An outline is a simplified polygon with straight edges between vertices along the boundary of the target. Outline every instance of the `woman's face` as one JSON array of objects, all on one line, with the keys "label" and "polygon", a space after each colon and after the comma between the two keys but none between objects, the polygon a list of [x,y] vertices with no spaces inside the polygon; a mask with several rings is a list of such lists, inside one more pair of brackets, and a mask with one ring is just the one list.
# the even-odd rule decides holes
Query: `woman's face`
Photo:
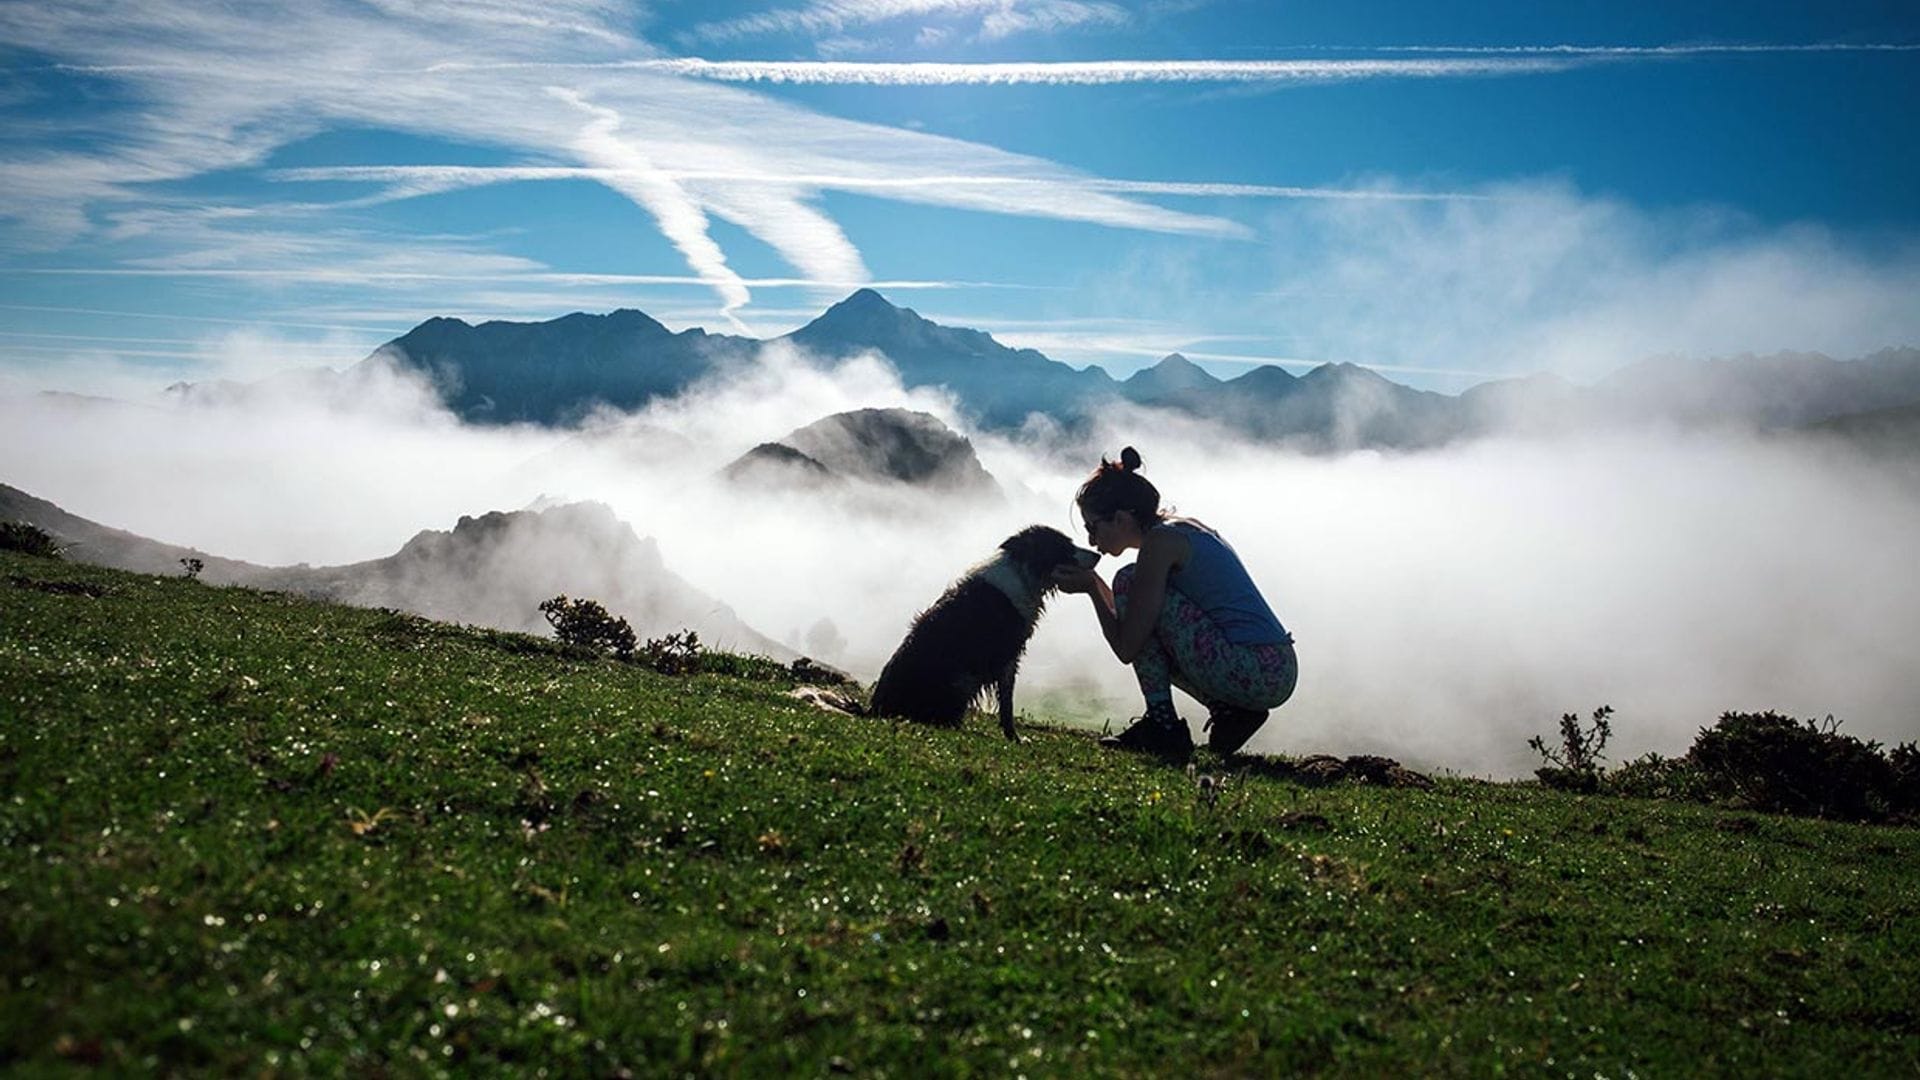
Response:
[{"label": "woman's face", "polygon": [[1130,548],[1138,547],[1141,540],[1140,531],[1130,511],[1118,510],[1102,514],[1083,512],[1089,544],[1104,555],[1117,556]]}]

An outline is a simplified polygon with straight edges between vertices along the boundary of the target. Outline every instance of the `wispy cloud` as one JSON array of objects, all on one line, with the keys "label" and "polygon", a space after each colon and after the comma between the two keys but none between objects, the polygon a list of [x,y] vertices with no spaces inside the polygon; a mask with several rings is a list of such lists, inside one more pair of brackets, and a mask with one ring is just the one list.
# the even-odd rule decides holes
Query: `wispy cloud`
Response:
[{"label": "wispy cloud", "polygon": [[323,330],[358,331],[364,328],[356,322],[320,323],[308,321],[289,321],[266,318],[228,318],[177,313],[56,305],[0,304],[0,310],[57,314],[99,316],[115,318],[140,319],[255,327],[260,326]]},{"label": "wispy cloud", "polygon": [[587,113],[592,119],[573,137],[573,148],[590,163],[611,168],[609,184],[651,212],[667,239],[685,256],[690,267],[717,287],[725,311],[745,305],[750,297],[745,284],[729,266],[722,251],[709,233],[707,218],[701,205],[681,186],[654,166],[640,143],[621,137],[622,115],[618,110],[589,102],[582,93],[565,88],[549,87],[548,94]]},{"label": "wispy cloud", "polygon": [[667,285],[714,287],[736,282],[751,288],[852,289],[863,287],[892,290],[944,290],[974,288],[1025,290],[1048,290],[1051,286],[1017,283],[916,279],[863,279],[824,281],[815,278],[737,277],[714,278],[692,275],[665,275],[531,271],[489,271],[480,269],[461,271],[294,266],[164,267],[120,267],[29,267],[0,269],[0,275],[75,277],[149,277],[267,279],[289,283],[317,283],[374,280],[385,282],[442,282],[517,281],[553,285]]},{"label": "wispy cloud", "polygon": [[[1200,83],[1283,86],[1350,80],[1496,77],[1715,52],[1908,50],[1910,45],[1743,45],[1471,47],[1419,55],[1333,56],[1268,60],[1187,60],[982,64],[825,63],[671,58],[630,32],[643,13],[623,0],[553,0],[534,10],[508,0],[318,0],[272,12],[204,0],[151,0],[135,5],[94,2],[0,5],[0,41],[97,79],[110,90],[34,118],[34,132],[0,147],[0,208],[12,252],[59,248],[80,238],[110,243],[119,267],[150,272],[251,274],[271,280],[395,280],[476,273],[551,285],[548,268],[509,262],[487,268],[473,250],[442,266],[379,265],[351,252],[341,257],[249,218],[303,213],[311,235],[341,230],[354,206],[513,179],[578,178],[606,185],[635,206],[635,229],[654,229],[671,241],[689,274],[574,275],[612,285],[693,281],[713,292],[723,312],[745,311],[761,281],[799,281],[820,290],[870,283],[873,268],[822,193],[848,191],[902,202],[1166,234],[1227,238],[1253,235],[1236,220],[1157,204],[1182,198],[1466,203],[1474,194],[1103,178],[978,143],[831,117],[735,83],[851,83],[877,85]],[[178,183],[218,172],[255,170],[281,147],[332,128],[394,130],[536,164],[514,169],[280,175],[305,179],[360,179],[389,185],[371,198],[330,205],[181,207]],[[1103,19],[1153,19],[1150,9],[1056,0],[820,0],[765,14],[822,32],[921,19],[937,9],[970,28],[1091,26]],[[742,274],[730,256],[727,223],[766,244],[795,271],[794,278]],[[192,216],[236,222],[218,251]],[[126,261],[131,250],[172,253]]]},{"label": "wispy cloud", "polygon": [[1105,85],[1131,83],[1238,83],[1309,84],[1385,78],[1428,79],[1552,73],[1606,60],[1600,56],[1487,57],[1418,59],[1385,58],[1264,60],[1127,60],[1032,62],[921,62],[761,60],[714,60],[692,57],[613,61],[609,63],[574,62],[491,65],[497,69],[522,68],[622,70],[663,74],[721,82],[901,86],[992,85]]},{"label": "wispy cloud", "polygon": [[[945,207],[1204,236],[1245,235],[1233,221],[1156,206],[1131,192],[1089,189],[1084,177],[1046,160],[954,139],[832,118],[749,91],[630,66],[658,55],[619,29],[633,18],[628,5],[579,0],[543,5],[537,18],[508,3],[465,5],[387,0],[377,6],[322,0],[259,18],[248,9],[188,0],[156,0],[133,7],[92,4],[0,6],[0,39],[111,78],[127,108],[104,106],[55,122],[48,146],[63,140],[84,150],[0,151],[1,213],[15,219],[15,237],[49,249],[101,231],[102,207],[121,222],[155,203],[154,184],[256,166],[278,147],[334,126],[376,127],[488,147],[588,169],[645,213],[728,311],[748,303],[747,280],[733,269],[714,229],[714,217],[739,225],[823,289],[864,282],[870,273],[855,243],[815,200],[824,186],[803,179],[851,172],[884,197]],[[188,225],[177,217],[138,226],[152,245]],[[1020,184],[971,182],[978,176],[1020,178]],[[695,180],[703,175],[752,176],[753,180]]]},{"label": "wispy cloud", "polygon": [[1461,55],[1589,56],[1598,57],[1679,57],[1724,54],[1759,54],[1909,52],[1920,51],[1920,44],[1906,43],[1721,43],[1697,43],[1644,46],[1551,44],[1547,45],[1479,46],[1403,45],[1352,47],[1320,46],[1315,49],[1353,53],[1391,53]]},{"label": "wispy cloud", "polygon": [[[680,37],[685,42],[720,42],[775,35],[799,35],[828,39],[845,36],[848,32],[912,20],[911,29],[917,37],[933,30],[940,41],[957,31],[988,41],[1034,32],[1047,33],[1082,27],[1117,27],[1131,22],[1129,10],[1108,0],[816,0],[801,7],[781,9],[696,25]],[[926,26],[926,20],[949,20],[948,25]]]},{"label": "wispy cloud", "polygon": [[[618,168],[555,166],[352,166],[291,168],[268,174],[277,180],[377,182],[388,186],[383,193],[334,205],[356,207],[500,183],[587,179],[618,188],[621,183],[671,182],[727,218],[770,240],[791,244],[796,266],[821,274],[823,285],[850,278],[860,256],[834,223],[805,202],[814,192],[836,190],[998,213],[1059,218],[1145,231],[1232,238],[1250,236],[1244,225],[1222,218],[1181,212],[1113,196],[1141,194],[1210,197],[1445,199],[1480,197],[1468,193],[1286,187],[1260,185],[1130,181],[1090,177],[1057,168],[1040,175],[995,175],[984,172],[915,173],[881,162],[835,162],[842,171],[769,173],[764,171],[667,169],[631,171]],[[765,212],[768,206],[782,208],[788,216],[776,219]]]},{"label": "wispy cloud", "polygon": [[[774,176],[760,173],[679,171],[665,174],[677,181],[711,185],[784,185],[831,190],[878,192],[918,187],[1023,187],[1077,184],[1092,192],[1210,198],[1445,200],[1487,198],[1484,194],[1449,191],[1425,192],[1366,187],[1338,188],[1204,182],[1146,181],[1087,177],[1076,180],[983,175],[869,176],[830,174]],[[268,174],[274,179],[286,181],[344,181],[386,184],[386,192],[348,205],[413,197],[500,183],[575,180],[609,182],[619,178],[618,170],[545,166],[333,166],[280,169]]]},{"label": "wispy cloud", "polygon": [[1718,210],[1645,211],[1615,199],[1584,196],[1563,185],[1525,182],[1496,189],[1499,198],[1474,203],[1290,203],[1276,209],[1273,227],[1282,237],[1270,305],[1276,324],[1300,336],[1309,354],[1423,366],[1429,363],[1521,373],[1547,369],[1575,379],[1594,379],[1635,360],[1662,355],[1725,356],[1793,349],[1851,358],[1920,339],[1920,245],[1911,237],[1888,236],[1879,250],[1863,251],[1819,227],[1766,228]]},{"label": "wispy cloud", "polygon": [[894,86],[991,85],[1103,85],[1133,83],[1239,83],[1308,84],[1373,79],[1431,79],[1555,73],[1595,64],[1724,55],[1905,52],[1920,51],[1920,43],[1836,43],[1832,44],[1710,44],[1638,46],[1527,45],[1517,46],[1292,46],[1278,51],[1350,54],[1339,58],[1253,59],[1123,59],[1096,61],[992,62],[817,60],[715,60],[698,57],[664,57],[606,62],[538,61],[505,65],[562,68],[606,68],[658,72],[722,82]]}]

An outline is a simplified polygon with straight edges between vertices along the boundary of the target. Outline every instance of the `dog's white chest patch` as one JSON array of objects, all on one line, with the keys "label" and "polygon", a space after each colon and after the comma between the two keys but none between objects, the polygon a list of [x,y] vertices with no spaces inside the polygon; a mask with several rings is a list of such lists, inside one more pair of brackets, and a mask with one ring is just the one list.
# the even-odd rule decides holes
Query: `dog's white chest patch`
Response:
[{"label": "dog's white chest patch", "polygon": [[1043,586],[1030,580],[1014,561],[1002,553],[980,564],[973,572],[977,578],[991,585],[1004,594],[1020,614],[1030,625],[1037,621],[1043,605]]}]

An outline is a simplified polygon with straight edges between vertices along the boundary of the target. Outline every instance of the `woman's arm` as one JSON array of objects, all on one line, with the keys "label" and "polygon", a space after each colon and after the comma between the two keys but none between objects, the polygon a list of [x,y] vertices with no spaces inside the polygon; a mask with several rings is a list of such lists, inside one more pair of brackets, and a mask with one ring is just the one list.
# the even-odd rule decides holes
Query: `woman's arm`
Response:
[{"label": "woman's arm", "polygon": [[1054,583],[1062,592],[1088,594],[1104,637],[1117,658],[1124,664],[1131,664],[1150,640],[1165,597],[1168,575],[1184,560],[1191,548],[1186,538],[1171,530],[1150,530],[1140,550],[1129,591],[1128,613],[1124,619],[1120,617],[1110,585],[1093,570],[1065,566],[1055,571]]},{"label": "woman's arm", "polygon": [[1148,531],[1140,549],[1129,588],[1127,608],[1124,618],[1115,617],[1109,631],[1107,619],[1102,618],[1102,627],[1117,658],[1124,664],[1131,664],[1149,642],[1165,601],[1169,575],[1185,559],[1191,548],[1186,538],[1173,530],[1161,528]]},{"label": "woman's arm", "polygon": [[1061,591],[1069,593],[1083,593],[1088,595],[1103,635],[1113,649],[1119,632],[1119,625],[1114,596],[1108,583],[1093,570],[1076,567],[1063,567],[1055,570],[1055,584]]}]

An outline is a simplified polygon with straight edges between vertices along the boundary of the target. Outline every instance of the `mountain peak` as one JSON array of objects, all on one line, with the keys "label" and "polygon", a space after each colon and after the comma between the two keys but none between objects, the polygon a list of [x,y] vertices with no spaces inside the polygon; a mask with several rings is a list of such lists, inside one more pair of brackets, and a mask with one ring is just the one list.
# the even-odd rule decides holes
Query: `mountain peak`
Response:
[{"label": "mountain peak", "polygon": [[824,334],[870,336],[876,333],[898,333],[901,328],[926,321],[911,310],[897,307],[872,288],[861,288],[829,308],[794,334],[812,336]]},{"label": "mountain peak", "polygon": [[1134,377],[1150,372],[1156,380],[1165,382],[1176,380],[1184,384],[1197,385],[1211,384],[1219,381],[1216,377],[1178,352],[1172,352],[1149,368],[1137,373]]},{"label": "mountain peak", "polygon": [[877,291],[869,287],[861,287],[833,307],[871,308],[875,307],[898,310]]},{"label": "mountain peak", "polygon": [[1300,378],[1301,382],[1342,384],[1363,383],[1391,383],[1388,379],[1372,369],[1349,362],[1328,362],[1316,367]]},{"label": "mountain peak", "polygon": [[638,309],[620,308],[603,315],[581,312],[573,312],[550,321],[547,325],[571,332],[595,333],[609,330],[622,333],[641,333],[658,336],[670,334],[669,330],[657,320]]},{"label": "mountain peak", "polygon": [[1187,391],[1208,389],[1219,385],[1221,381],[1176,351],[1168,355],[1150,367],[1141,369],[1124,381],[1127,391],[1137,399],[1144,393],[1158,395]]}]

